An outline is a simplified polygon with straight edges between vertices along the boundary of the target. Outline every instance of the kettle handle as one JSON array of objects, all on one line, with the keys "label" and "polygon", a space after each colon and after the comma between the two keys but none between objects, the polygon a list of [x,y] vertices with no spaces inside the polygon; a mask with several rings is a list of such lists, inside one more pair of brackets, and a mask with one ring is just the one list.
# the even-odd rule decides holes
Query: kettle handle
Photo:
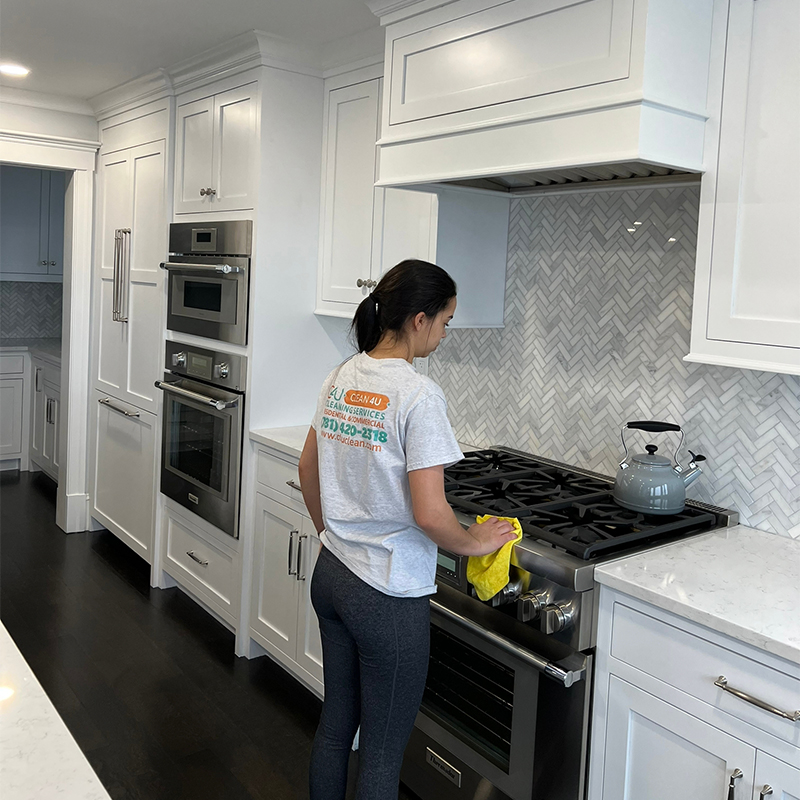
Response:
[{"label": "kettle handle", "polygon": [[669,432],[681,432],[681,440],[675,452],[674,460],[680,471],[680,463],[678,460],[678,455],[683,445],[685,437],[685,433],[679,425],[672,423],[657,421],[632,421],[624,424],[621,429],[621,437],[624,450],[624,456],[622,460],[618,465],[626,469],[629,452],[625,439],[625,431],[631,429],[636,429],[654,433]]}]

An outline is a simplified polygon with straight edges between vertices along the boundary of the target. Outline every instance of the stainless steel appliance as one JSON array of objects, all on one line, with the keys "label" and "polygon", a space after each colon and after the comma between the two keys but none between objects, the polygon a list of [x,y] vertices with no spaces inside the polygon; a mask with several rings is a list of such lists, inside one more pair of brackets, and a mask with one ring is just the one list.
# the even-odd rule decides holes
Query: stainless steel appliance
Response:
[{"label": "stainless steel appliance", "polygon": [[247,220],[205,223],[174,223],[170,225],[169,240],[170,259],[159,266],[168,271],[168,309],[167,326],[169,330],[192,334],[244,346],[247,342],[247,332],[250,256],[252,252],[252,222]]},{"label": "stainless steel appliance", "polygon": [[161,474],[161,492],[233,537],[238,537],[239,506],[246,371],[246,358],[234,354],[205,349],[173,341],[166,341],[166,372],[163,380],[154,384],[165,392]]},{"label": "stainless steel appliance", "polygon": [[525,536],[514,548],[508,585],[487,603],[478,600],[466,579],[467,558],[440,550],[437,571],[438,594],[432,599],[431,657],[426,691],[404,761],[402,780],[424,800],[576,800],[584,798],[594,650],[596,639],[594,567],[603,560],[737,522],[736,513],[690,501],[681,513],[669,516],[640,514],[613,502],[614,479],[502,447],[469,453],[461,462],[445,470],[445,495],[465,527],[480,513],[519,518]]}]

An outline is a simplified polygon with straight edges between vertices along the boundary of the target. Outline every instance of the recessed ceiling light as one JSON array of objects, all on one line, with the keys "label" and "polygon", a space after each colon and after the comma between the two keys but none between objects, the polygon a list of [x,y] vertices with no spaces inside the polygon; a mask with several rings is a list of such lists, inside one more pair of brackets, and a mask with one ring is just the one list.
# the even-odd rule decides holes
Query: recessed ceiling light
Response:
[{"label": "recessed ceiling light", "polygon": [[11,687],[3,686],[0,689],[0,701],[5,700],[9,698],[14,694],[14,690]]},{"label": "recessed ceiling light", "polygon": [[0,64],[0,73],[8,76],[19,77],[23,77],[29,74],[30,70],[23,66],[11,63]]}]

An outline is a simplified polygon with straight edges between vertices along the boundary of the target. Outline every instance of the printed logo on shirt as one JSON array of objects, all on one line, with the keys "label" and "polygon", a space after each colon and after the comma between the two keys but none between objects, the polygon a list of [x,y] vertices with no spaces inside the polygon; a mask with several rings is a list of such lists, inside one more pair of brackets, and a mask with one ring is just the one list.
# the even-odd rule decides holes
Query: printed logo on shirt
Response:
[{"label": "printed logo on shirt", "polygon": [[390,405],[390,399],[385,395],[355,390],[344,390],[331,385],[323,412],[320,432],[322,436],[349,446],[368,449],[374,452],[382,452],[381,444],[388,442],[388,435],[383,424],[386,417],[385,409]]}]

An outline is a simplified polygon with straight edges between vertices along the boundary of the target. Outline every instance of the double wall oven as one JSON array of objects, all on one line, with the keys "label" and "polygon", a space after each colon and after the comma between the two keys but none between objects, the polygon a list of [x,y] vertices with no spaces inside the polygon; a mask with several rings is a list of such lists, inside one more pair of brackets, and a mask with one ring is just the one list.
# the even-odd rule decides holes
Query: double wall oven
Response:
[{"label": "double wall oven", "polygon": [[402,780],[424,800],[583,800],[588,759],[589,725],[596,627],[594,566],[607,559],[738,522],[736,513],[690,501],[680,514],[656,517],[625,510],[612,501],[613,479],[501,447],[472,453],[445,471],[445,493],[459,520],[467,527],[479,513],[519,518],[524,538],[514,546],[508,584],[488,602],[479,602],[466,579],[467,558],[440,550],[437,571],[438,592],[431,600],[431,654],[425,695],[404,760]]}]

